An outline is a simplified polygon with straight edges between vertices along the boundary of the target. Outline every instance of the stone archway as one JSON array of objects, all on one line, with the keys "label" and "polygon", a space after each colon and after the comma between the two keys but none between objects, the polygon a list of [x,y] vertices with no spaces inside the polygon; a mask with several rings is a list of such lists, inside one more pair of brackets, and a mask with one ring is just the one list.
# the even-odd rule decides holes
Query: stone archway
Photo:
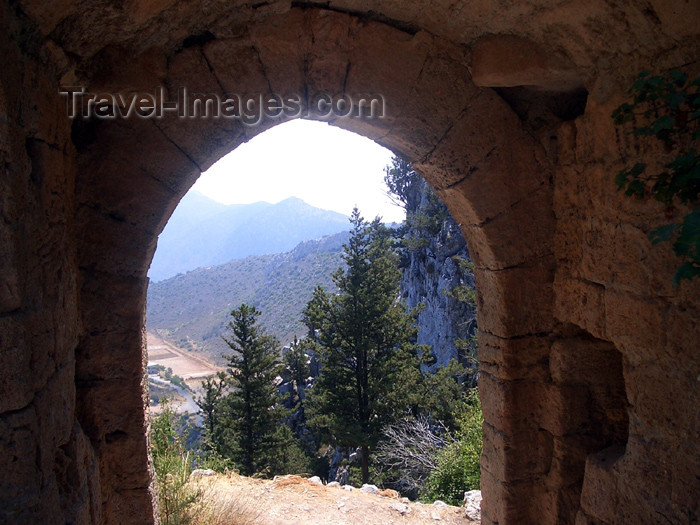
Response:
[{"label": "stone archway", "polygon": [[[553,327],[551,304],[553,219],[551,212],[552,187],[549,183],[552,167],[543,150],[523,129],[518,118],[496,94],[471,84],[464,51],[424,33],[414,35],[380,24],[329,11],[299,9],[282,18],[252,29],[248,38],[206,40],[178,51],[169,61],[163,82],[171,94],[180,86],[202,93],[351,93],[380,93],[386,98],[387,119],[337,119],[337,124],[376,139],[416,161],[419,169],[463,222],[477,268],[477,282],[488,298],[480,313],[480,323],[498,352],[509,346],[509,338],[517,337],[521,349],[531,347],[528,334],[547,334]],[[157,235],[166,217],[203,167],[270,123],[248,129],[236,121],[164,119],[160,121],[104,122],[89,130],[89,143],[78,146],[78,217],[82,225],[79,253],[83,277],[82,300],[113,305],[128,293],[122,320],[109,320],[115,310],[97,310],[83,321],[89,333],[111,325],[113,331],[84,338],[76,353],[79,400],[97,396],[92,403],[78,403],[83,427],[93,429],[90,438],[103,444],[103,483],[115,484],[106,509],[108,516],[131,506],[111,464],[117,463],[128,445],[134,448],[131,457],[145,461],[142,417],[100,422],[99,414],[110,397],[131,398],[131,411],[143,404],[139,391],[141,359],[140,317],[132,315],[143,307],[145,276]],[[508,414],[494,431],[509,434],[514,444],[525,425],[509,428]],[[112,354],[105,364],[105,355],[96,348],[120,348],[121,355]],[[496,396],[488,390],[502,388],[498,383],[484,383],[484,397]],[[524,285],[519,295],[508,292],[515,280]],[[501,458],[492,458],[489,472],[498,469]],[[94,384],[95,370],[105,369],[98,385]],[[107,370],[117,357],[122,364],[117,370]],[[489,121],[489,132],[474,133]],[[85,389],[81,376],[94,378]],[[500,487],[490,488],[498,502]],[[518,226],[528,218],[527,232]],[[106,85],[115,85],[117,80],[105,79]],[[122,92],[139,87],[124,85]],[[529,438],[522,446],[534,447]],[[119,54],[110,57],[119,64]],[[491,232],[499,232],[494,243]]]},{"label": "stone archway", "polygon": [[[654,63],[673,67],[697,58],[698,38],[692,12],[597,6],[583,12],[567,6],[509,7],[500,19],[483,6],[466,11],[446,6],[397,8],[378,2],[375,9],[273,3],[235,8],[217,5],[199,12],[165,1],[102,6],[102,12],[49,9],[27,1],[1,11],[9,29],[1,44],[11,63],[2,73],[3,161],[8,173],[0,197],[4,222],[0,234],[10,248],[0,259],[4,285],[0,297],[5,391],[0,413],[9,484],[1,481],[4,517],[21,521],[48,522],[60,514],[72,522],[149,522],[152,511],[144,417],[142,333],[147,271],[159,231],[200,170],[270,123],[251,129],[229,120],[157,120],[66,121],[58,80],[85,83],[90,91],[149,91],[158,86],[211,93],[370,92],[386,97],[388,119],[333,122],[374,139],[413,160],[462,226],[477,268],[485,442],[482,469],[484,523],[646,523],[658,513],[680,522],[698,515],[698,420],[682,416],[699,401],[692,342],[697,340],[698,287],[691,284],[681,292],[669,289],[671,256],[646,246],[643,229],[656,212],[652,205],[631,205],[607,189],[609,175],[635,146],[616,134],[608,115],[622,96],[625,75],[618,70]],[[613,21],[622,15],[630,33],[617,33]],[[650,389],[647,382],[674,377],[667,386]],[[581,100],[584,85],[592,92],[584,109]],[[677,360],[683,358],[689,368],[681,372]],[[658,478],[665,486],[646,488]]]}]

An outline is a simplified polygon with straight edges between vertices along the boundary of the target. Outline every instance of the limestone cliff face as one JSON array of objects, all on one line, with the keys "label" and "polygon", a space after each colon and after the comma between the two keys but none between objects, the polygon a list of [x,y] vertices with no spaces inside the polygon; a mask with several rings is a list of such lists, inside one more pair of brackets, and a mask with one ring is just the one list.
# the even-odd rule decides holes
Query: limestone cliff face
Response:
[{"label": "limestone cliff face", "polygon": [[[464,361],[464,351],[457,350],[456,340],[466,339],[476,331],[476,307],[454,297],[451,292],[457,287],[466,286],[474,290],[474,278],[472,273],[460,266],[458,259],[470,261],[465,241],[457,223],[449,214],[445,206],[437,200],[433,191],[424,180],[420,179],[420,188],[409,201],[407,207],[408,219],[404,236],[410,247],[406,249],[402,259],[403,273],[401,284],[402,297],[410,309],[421,303],[425,305],[416,319],[419,327],[418,344],[431,345],[435,363],[430,366],[431,371],[440,366],[446,366],[452,358]],[[429,226],[425,225],[425,220],[419,221],[414,219],[419,213],[428,218]],[[418,226],[418,222],[423,223],[423,227]]]}]

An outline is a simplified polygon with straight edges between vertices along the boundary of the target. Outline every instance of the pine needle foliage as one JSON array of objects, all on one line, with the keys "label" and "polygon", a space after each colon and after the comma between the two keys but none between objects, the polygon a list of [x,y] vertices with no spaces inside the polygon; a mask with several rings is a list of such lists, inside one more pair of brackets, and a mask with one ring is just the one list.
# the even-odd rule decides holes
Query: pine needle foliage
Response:
[{"label": "pine needle foliage", "polygon": [[392,249],[392,237],[377,219],[370,223],[364,220],[356,208],[351,217],[351,236],[344,249],[345,268],[339,268],[332,277],[339,291],[333,295],[320,288],[316,289],[304,312],[304,320],[315,339],[317,357],[321,364],[321,373],[309,395],[308,408],[309,423],[337,445],[362,449],[362,482],[368,482],[370,453],[381,436],[382,427],[404,413],[408,408],[407,396],[399,392],[409,376],[420,376],[420,361],[415,340],[417,331],[414,317],[399,299],[399,273],[396,254]]}]

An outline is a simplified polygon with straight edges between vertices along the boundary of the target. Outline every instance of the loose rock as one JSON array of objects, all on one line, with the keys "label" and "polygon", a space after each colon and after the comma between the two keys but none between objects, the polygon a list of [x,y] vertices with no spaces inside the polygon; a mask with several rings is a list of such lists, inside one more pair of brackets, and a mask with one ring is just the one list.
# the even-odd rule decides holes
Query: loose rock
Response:
[{"label": "loose rock", "polygon": [[363,492],[374,494],[377,494],[379,491],[378,487],[374,485],[368,484],[363,484],[360,490]]},{"label": "loose rock", "polygon": [[475,520],[481,520],[481,507],[482,495],[480,490],[473,490],[465,492],[464,498],[464,502],[465,512],[468,519]]}]

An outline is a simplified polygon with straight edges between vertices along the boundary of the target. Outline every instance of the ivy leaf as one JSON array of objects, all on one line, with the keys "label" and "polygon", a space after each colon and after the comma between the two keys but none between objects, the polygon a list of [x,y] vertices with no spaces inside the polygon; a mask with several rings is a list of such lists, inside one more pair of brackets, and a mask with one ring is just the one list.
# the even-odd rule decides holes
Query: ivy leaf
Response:
[{"label": "ivy leaf", "polygon": [[686,72],[675,70],[669,72],[669,76],[673,82],[677,87],[682,87],[686,83],[688,76]]},{"label": "ivy leaf", "polygon": [[697,234],[700,238],[700,209],[696,209],[684,217],[683,224],[684,228],[687,228],[694,231],[696,236]]},{"label": "ivy leaf", "polygon": [[664,115],[652,123],[651,128],[653,134],[658,135],[661,131],[665,130],[669,130],[673,128],[675,121],[672,117],[668,115]]},{"label": "ivy leaf", "polygon": [[678,269],[673,279],[674,286],[684,279],[690,279],[700,276],[700,167],[700,155],[697,148],[697,142],[700,138],[700,75],[690,80],[687,73],[680,71],[670,71],[661,76],[652,76],[647,72],[640,73],[628,91],[632,101],[620,105],[611,115],[617,125],[633,120],[634,126],[629,132],[635,136],[653,137],[664,144],[668,152],[675,151],[676,157],[660,172],[645,175],[646,164],[639,163],[618,172],[614,180],[618,190],[624,190],[625,195],[642,198],[651,197],[666,204],[666,221],[670,220],[673,215],[674,205],[680,203],[690,206],[693,211],[678,222],[660,226],[650,232],[648,236],[652,245],[673,240],[672,248],[676,256],[686,258],[686,262]]},{"label": "ivy leaf", "polygon": [[634,180],[628,183],[628,187],[625,194],[629,196],[636,195],[639,197],[643,196],[645,192],[645,185],[643,181],[638,180]]},{"label": "ivy leaf", "polygon": [[681,92],[677,92],[669,94],[665,97],[666,101],[670,107],[674,110],[676,110],[686,101],[686,97],[685,93]]},{"label": "ivy leaf", "polygon": [[620,170],[615,178],[615,183],[619,191],[622,187],[626,185],[628,180],[628,170]]},{"label": "ivy leaf", "polygon": [[695,277],[700,276],[700,266],[692,262],[687,262],[680,266],[674,275],[673,280],[673,287],[677,286],[683,279],[691,280]]},{"label": "ivy leaf", "polygon": [[690,255],[700,255],[700,210],[695,210],[684,217],[679,230],[679,234],[673,246],[674,252],[677,256]]},{"label": "ivy leaf", "polygon": [[680,226],[680,224],[674,224],[670,224],[661,226],[650,232],[648,236],[649,240],[651,241],[652,245],[656,245],[661,242],[665,242],[670,240],[674,233]]}]

